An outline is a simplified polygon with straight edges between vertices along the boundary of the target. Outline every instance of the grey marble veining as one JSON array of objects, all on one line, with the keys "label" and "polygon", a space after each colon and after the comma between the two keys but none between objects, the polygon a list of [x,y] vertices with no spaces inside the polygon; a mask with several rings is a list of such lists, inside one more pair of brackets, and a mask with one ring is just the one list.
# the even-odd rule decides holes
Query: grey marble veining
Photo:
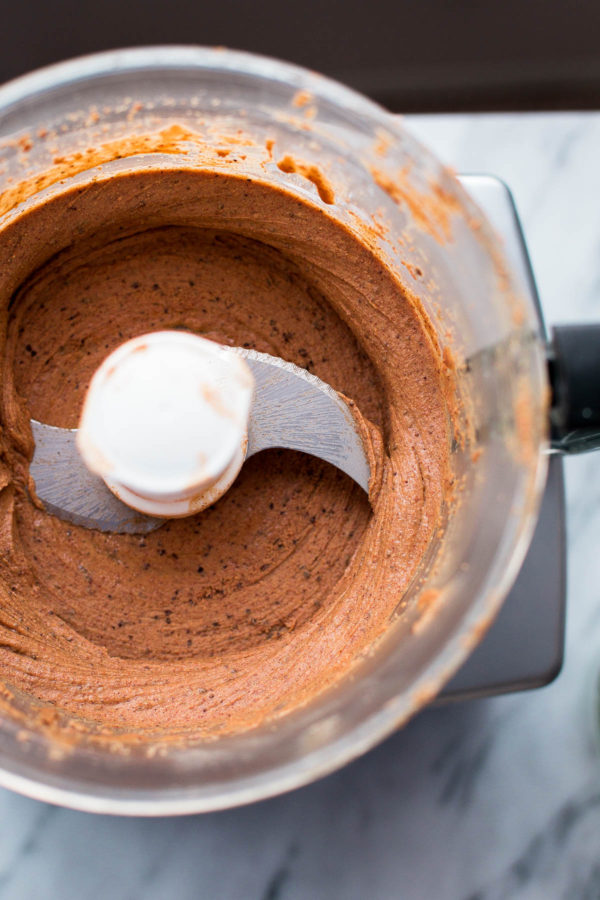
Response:
[{"label": "grey marble veining", "polygon": [[[111,897],[115,900],[314,900],[396,900],[597,900],[600,896],[600,746],[593,723],[593,687],[600,669],[600,454],[566,462],[569,552],[567,646],[565,668],[555,684],[539,691],[426,711],[399,733],[349,767],[305,789],[253,806],[212,815],[163,820],[123,819],[89,815],[55,808],[0,790],[0,900],[82,900]],[[412,116],[407,123],[448,163],[463,172],[493,172],[511,185],[521,215],[548,324],[600,318],[600,114]]]}]

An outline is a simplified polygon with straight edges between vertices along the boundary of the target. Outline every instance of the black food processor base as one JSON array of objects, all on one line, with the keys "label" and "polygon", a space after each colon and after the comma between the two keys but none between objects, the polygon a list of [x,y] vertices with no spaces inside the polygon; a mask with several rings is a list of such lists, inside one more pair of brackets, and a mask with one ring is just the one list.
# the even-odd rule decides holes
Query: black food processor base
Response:
[{"label": "black food processor base", "polygon": [[[549,475],[538,521],[531,545],[518,577],[496,620],[485,637],[459,671],[443,690],[437,702],[492,695],[543,686],[555,678],[562,665],[564,637],[566,578],[566,544],[563,463],[560,455],[550,457]],[[543,327],[542,313],[522,231],[512,196],[504,183],[490,175],[463,175],[460,180],[504,240],[505,251],[516,273],[534,301]]]}]

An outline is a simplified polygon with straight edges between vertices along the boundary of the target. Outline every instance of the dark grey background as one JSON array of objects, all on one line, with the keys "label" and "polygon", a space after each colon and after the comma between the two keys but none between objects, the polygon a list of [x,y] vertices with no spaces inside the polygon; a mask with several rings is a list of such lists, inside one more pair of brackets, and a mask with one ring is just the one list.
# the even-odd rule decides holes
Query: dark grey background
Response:
[{"label": "dark grey background", "polygon": [[0,82],[39,66],[84,53],[123,46],[164,43],[219,44],[280,57],[323,72],[348,83],[398,111],[472,109],[600,108],[600,3],[596,0],[411,0],[253,0],[7,0],[0,3]]}]

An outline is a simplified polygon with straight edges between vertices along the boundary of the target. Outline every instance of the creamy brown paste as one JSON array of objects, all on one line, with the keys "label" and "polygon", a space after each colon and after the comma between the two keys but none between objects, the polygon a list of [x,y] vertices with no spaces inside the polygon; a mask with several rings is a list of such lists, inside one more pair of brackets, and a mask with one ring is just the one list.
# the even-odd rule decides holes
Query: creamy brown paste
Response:
[{"label": "creamy brown paste", "polygon": [[[0,287],[2,363],[0,497],[0,678],[5,685],[59,711],[74,730],[125,736],[200,739],[249,728],[306,702],[345,676],[385,631],[439,523],[449,472],[449,427],[439,355],[420,309],[364,241],[334,219],[331,208],[319,207],[260,180],[186,168],[115,175],[56,195],[7,223],[0,232]],[[227,344],[253,347],[305,366],[354,401],[362,415],[382,431],[382,488],[370,499],[347,477],[320,460],[289,451],[270,450],[249,459],[231,490],[213,507],[192,518],[173,520],[148,536],[107,535],[70,525],[39,509],[28,490],[28,463],[32,450],[29,417],[60,426],[75,426],[89,379],[104,357],[127,338],[165,328],[184,329]]]}]

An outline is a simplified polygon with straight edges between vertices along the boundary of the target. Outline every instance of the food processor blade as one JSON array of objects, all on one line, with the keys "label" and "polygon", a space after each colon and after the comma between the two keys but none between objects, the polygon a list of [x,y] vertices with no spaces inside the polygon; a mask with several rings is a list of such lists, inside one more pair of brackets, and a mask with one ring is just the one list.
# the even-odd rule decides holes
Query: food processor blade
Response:
[{"label": "food processor blade", "polygon": [[[231,348],[234,352],[244,357],[255,379],[255,394],[249,420],[246,458],[267,448],[287,448],[301,451],[327,461],[346,473],[365,490],[369,489],[370,467],[358,422],[347,401],[330,386],[302,368],[271,355],[244,348]],[[159,527],[165,520],[138,513],[116,497],[100,477],[88,470],[76,446],[77,430],[48,425],[32,419],[30,424],[36,446],[30,468],[37,496],[48,512],[74,524],[93,529],[121,533],[147,533]]]}]

